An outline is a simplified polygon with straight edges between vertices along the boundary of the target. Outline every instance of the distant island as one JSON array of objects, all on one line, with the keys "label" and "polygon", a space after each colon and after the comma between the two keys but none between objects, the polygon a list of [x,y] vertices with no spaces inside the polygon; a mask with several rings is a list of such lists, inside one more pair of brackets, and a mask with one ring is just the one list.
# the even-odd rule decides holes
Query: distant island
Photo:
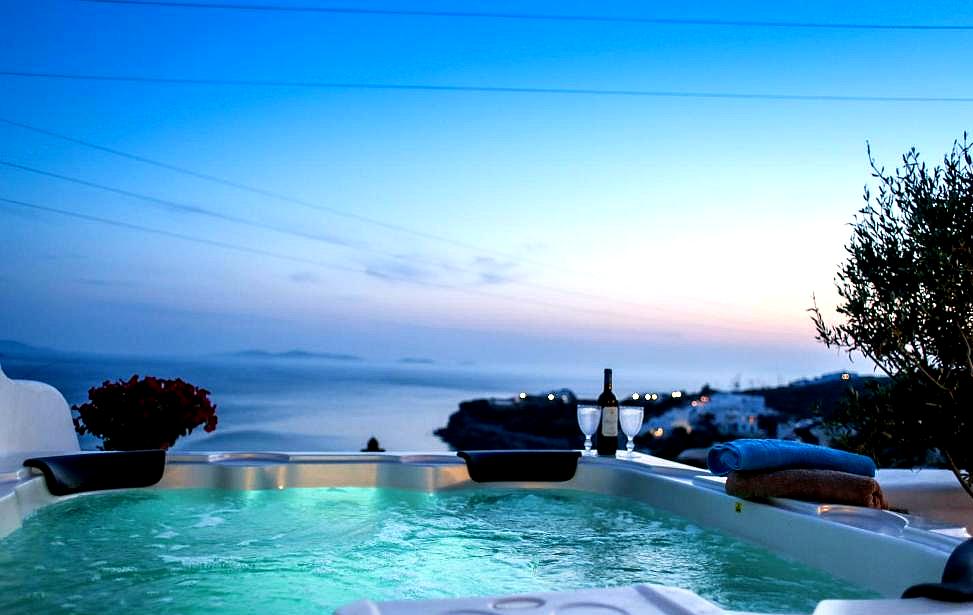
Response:
[{"label": "distant island", "polygon": [[[215,353],[209,357],[228,357],[259,360],[323,360],[349,362],[361,362],[366,360],[362,357],[351,353],[309,351],[302,349],[295,349],[279,352],[275,352],[263,349],[247,349],[233,352]],[[0,358],[11,359],[36,359],[40,357],[85,355],[94,354],[87,352],[69,352],[36,346],[12,340],[0,340]],[[425,357],[406,356],[395,360],[396,363],[407,365],[434,365],[438,362],[431,358]],[[464,362],[463,365],[472,365],[472,362]]]},{"label": "distant island", "polygon": [[231,356],[246,358],[271,359],[322,359],[344,361],[362,361],[363,359],[356,355],[340,353],[317,352],[313,352],[297,349],[277,353],[264,350],[254,349],[232,353]]},{"label": "distant island", "polygon": [[0,340],[0,358],[30,358],[40,356],[47,356],[61,354],[61,352],[56,350],[45,348],[37,347],[11,340]]},{"label": "distant island", "polygon": [[428,365],[435,364],[435,361],[433,359],[420,357],[403,357],[397,362],[404,364],[411,364]]}]

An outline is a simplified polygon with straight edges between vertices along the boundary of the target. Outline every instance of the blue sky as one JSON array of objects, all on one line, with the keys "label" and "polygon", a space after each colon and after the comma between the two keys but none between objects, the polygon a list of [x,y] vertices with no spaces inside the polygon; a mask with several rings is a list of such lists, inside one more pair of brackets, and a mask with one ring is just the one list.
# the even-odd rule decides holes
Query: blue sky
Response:
[{"label": "blue sky", "polygon": [[[24,123],[381,222],[383,226],[211,183],[0,123],[0,160],[202,209],[202,215],[0,165],[0,197],[283,255],[296,261],[242,252],[0,204],[0,336],[64,348],[139,353],[201,353],[255,347],[353,352],[377,359],[425,355],[444,361],[644,365],[676,373],[689,368],[772,380],[843,368],[848,361],[816,344],[805,310],[815,292],[826,308],[835,303],[832,280],[868,175],[865,142],[889,165],[912,145],[936,159],[971,125],[973,103],[894,103],[575,96],[538,94],[168,85],[0,77],[0,118]],[[224,11],[39,0],[0,3],[0,70],[159,77],[804,94],[971,97],[973,84],[963,67],[973,44],[973,31],[799,29]],[[410,2],[355,3],[364,7],[862,23],[973,25],[973,7],[961,2],[766,3],[522,2]]]}]

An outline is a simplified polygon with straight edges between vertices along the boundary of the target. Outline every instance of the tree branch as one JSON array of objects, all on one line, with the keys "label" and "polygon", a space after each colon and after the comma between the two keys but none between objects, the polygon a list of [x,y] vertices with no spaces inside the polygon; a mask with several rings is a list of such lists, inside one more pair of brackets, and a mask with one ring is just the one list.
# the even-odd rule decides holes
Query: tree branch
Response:
[{"label": "tree branch", "polygon": [[969,340],[965,334],[962,327],[958,325],[959,334],[965,345],[966,351],[966,360],[970,370],[970,375],[973,376],[973,349],[971,349],[971,345]]},{"label": "tree branch", "polygon": [[949,451],[944,449],[943,453],[952,472],[968,495],[973,499],[973,484],[971,484],[970,476],[968,473],[964,477],[962,469],[958,468],[952,456]]}]

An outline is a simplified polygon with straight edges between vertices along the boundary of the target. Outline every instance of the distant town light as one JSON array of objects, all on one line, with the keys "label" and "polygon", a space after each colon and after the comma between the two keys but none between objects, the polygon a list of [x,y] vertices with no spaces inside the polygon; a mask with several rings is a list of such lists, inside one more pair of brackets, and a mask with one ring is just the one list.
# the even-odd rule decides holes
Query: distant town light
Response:
[{"label": "distant town light", "polygon": [[680,391],[672,391],[671,396],[672,398],[677,399],[682,397],[682,392]]},{"label": "distant town light", "polygon": [[525,392],[520,392],[519,395],[519,399],[524,400],[527,398],[527,393]]},{"label": "distant town light", "polygon": [[696,407],[699,405],[697,401],[695,400],[694,399],[691,403],[691,406],[695,408]]},{"label": "distant town light", "polygon": [[566,394],[562,394],[560,398],[562,403],[566,404],[569,403],[570,399],[568,395]]},{"label": "distant town light", "polygon": [[549,393],[547,396],[548,400],[550,401],[554,401],[556,397],[554,393]]},{"label": "distant town light", "polygon": [[638,400],[640,399],[640,394],[638,393],[633,393],[632,395],[632,399],[637,401]]},{"label": "distant town light", "polygon": [[846,372],[841,374],[841,380],[845,381],[850,380],[850,374]]},{"label": "distant town light", "polygon": [[652,393],[651,396],[651,400],[656,401],[654,400],[658,400],[658,394],[654,393]]},{"label": "distant town light", "polygon": [[710,397],[704,395],[700,397],[699,401],[703,403],[707,403],[710,401]]},{"label": "distant town light", "polygon": [[655,429],[651,431],[652,435],[656,438],[660,438],[664,435],[665,431],[662,427],[658,427]]}]

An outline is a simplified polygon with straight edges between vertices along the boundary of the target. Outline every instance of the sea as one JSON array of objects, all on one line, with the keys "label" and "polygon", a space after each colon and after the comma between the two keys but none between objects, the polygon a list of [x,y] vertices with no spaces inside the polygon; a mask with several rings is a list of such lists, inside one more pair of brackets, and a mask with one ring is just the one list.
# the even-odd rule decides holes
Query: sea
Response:
[{"label": "sea", "polygon": [[[27,353],[0,353],[0,368],[10,378],[45,382],[57,388],[71,405],[85,403],[89,389],[102,383],[139,375],[182,379],[211,391],[210,398],[217,405],[218,428],[209,434],[199,429],[177,441],[174,450],[201,451],[358,451],[371,436],[377,438],[381,446],[388,450],[407,451],[448,450],[448,446],[434,434],[464,400],[483,398],[510,398],[522,391],[537,395],[568,387],[582,397],[595,397],[602,388],[601,370],[574,366],[494,366],[438,363],[426,360],[406,360],[384,363],[340,357],[261,355],[228,355],[193,357],[144,357],[34,351]],[[651,378],[628,374],[632,386],[664,388]],[[99,442],[87,435],[82,440],[82,448],[96,448]]]}]

